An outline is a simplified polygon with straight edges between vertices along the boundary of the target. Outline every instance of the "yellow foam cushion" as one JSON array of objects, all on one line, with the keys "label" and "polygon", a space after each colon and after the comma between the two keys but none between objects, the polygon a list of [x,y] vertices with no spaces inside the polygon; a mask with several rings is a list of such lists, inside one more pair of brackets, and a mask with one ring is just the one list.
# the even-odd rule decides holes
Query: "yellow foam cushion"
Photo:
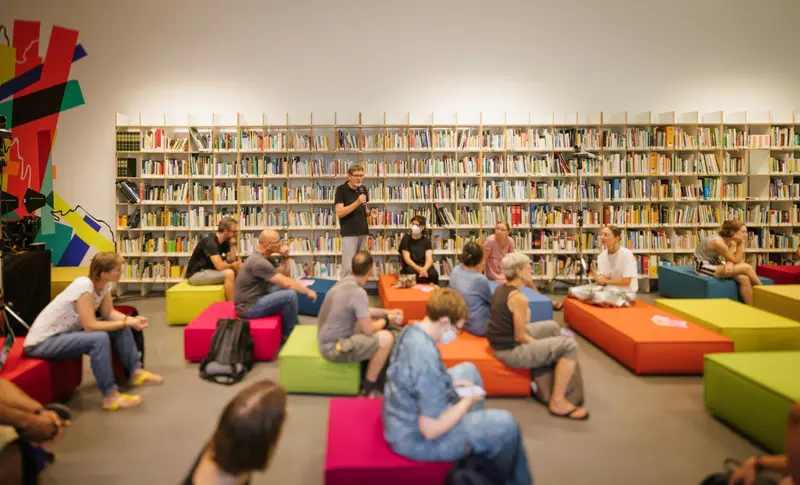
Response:
[{"label": "yellow foam cushion", "polygon": [[207,307],[213,303],[225,301],[225,293],[223,285],[216,285],[194,286],[191,285],[185,280],[166,290],[166,319],[168,324],[173,325],[184,325],[189,323],[203,312]]},{"label": "yellow foam cushion", "polygon": [[755,307],[777,314],[796,321],[800,321],[800,285],[778,285],[774,286],[760,286],[754,288],[753,299],[753,303]]},{"label": "yellow foam cushion", "polygon": [[50,300],[54,299],[59,294],[70,284],[79,277],[89,275],[89,267],[52,267],[51,269]]}]

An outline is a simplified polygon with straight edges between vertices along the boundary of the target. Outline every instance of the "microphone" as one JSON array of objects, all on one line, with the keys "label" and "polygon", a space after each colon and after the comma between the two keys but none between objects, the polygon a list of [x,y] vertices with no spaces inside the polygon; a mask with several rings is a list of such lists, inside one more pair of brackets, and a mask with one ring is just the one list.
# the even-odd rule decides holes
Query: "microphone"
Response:
[{"label": "microphone", "polygon": [[360,195],[365,195],[367,198],[367,202],[369,202],[369,197],[367,189],[362,185],[360,185],[356,188],[356,192]]},{"label": "microphone", "polygon": [[597,155],[584,151],[583,148],[579,145],[575,145],[574,148],[575,153],[573,154],[576,158],[583,159],[598,159]]}]

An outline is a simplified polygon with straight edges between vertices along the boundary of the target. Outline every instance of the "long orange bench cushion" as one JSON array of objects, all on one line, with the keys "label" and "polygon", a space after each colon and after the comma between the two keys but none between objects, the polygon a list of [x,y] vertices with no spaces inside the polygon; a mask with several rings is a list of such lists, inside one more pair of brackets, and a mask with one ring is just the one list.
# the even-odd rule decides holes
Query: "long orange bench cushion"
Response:
[{"label": "long orange bench cushion", "polygon": [[383,308],[390,309],[401,309],[404,313],[404,320],[406,323],[410,321],[421,320],[425,317],[426,307],[427,303],[433,292],[425,292],[414,288],[398,289],[391,287],[397,282],[397,275],[383,274],[379,276],[378,289]]},{"label": "long orange bench cushion", "polygon": [[564,317],[567,324],[624,365],[638,374],[703,374],[704,354],[727,352],[733,352],[733,340],[687,321],[687,328],[663,327],[652,322],[652,316],[661,315],[672,319],[686,321],[682,318],[639,300],[631,308],[602,308],[586,304],[568,297],[564,303]]},{"label": "long orange bench cushion", "polygon": [[487,395],[492,396],[528,396],[530,392],[530,371],[526,369],[515,369],[507,367],[495,357],[486,338],[474,336],[464,331],[454,342],[438,345],[445,367],[449,368],[464,362],[472,362],[480,372]]}]

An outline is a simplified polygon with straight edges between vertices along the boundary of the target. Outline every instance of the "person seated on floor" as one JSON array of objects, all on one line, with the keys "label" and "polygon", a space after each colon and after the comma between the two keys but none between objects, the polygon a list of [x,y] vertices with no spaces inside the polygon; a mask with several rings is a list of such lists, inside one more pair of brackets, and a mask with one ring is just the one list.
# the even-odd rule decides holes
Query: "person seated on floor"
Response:
[{"label": "person seated on floor", "polygon": [[612,225],[607,225],[600,231],[600,240],[604,248],[597,260],[597,271],[589,274],[595,279],[593,283],[570,288],[568,296],[593,305],[613,307],[629,307],[635,303],[638,286],[638,266],[635,258],[631,250],[621,246],[621,229]]},{"label": "person seated on floor", "polygon": [[252,473],[266,470],[278,444],[286,414],[287,393],[281,386],[269,380],[262,380],[251,385],[239,392],[227,405],[222,412],[213,435],[196,460],[182,485],[223,485],[228,484],[249,485]]},{"label": "person seated on floor", "polygon": [[364,287],[369,279],[373,266],[373,259],[369,252],[360,251],[352,258],[351,274],[338,281],[328,292],[319,312],[318,325],[318,344],[320,352],[325,359],[334,362],[356,362],[369,361],[361,390],[362,396],[375,396],[382,393],[377,385],[380,375],[386,364],[394,342],[394,336],[387,326],[403,319],[403,310],[388,310],[369,307],[368,295]]},{"label": "person seated on floor", "polygon": [[761,472],[772,472],[784,477],[779,485],[795,485],[800,484],[800,401],[794,403],[789,415],[786,436],[785,455],[780,455],[753,457],[748,458],[741,467],[732,474],[729,485],[755,485],[757,476]]},{"label": "person seated on floor", "polygon": [[0,483],[12,485],[26,485],[38,483],[39,468],[37,464],[36,448],[42,443],[58,441],[63,435],[64,428],[69,425],[55,412],[45,408],[10,381],[0,378]]},{"label": "person seated on floor", "polygon": [[[505,283],[505,277],[500,268],[501,261],[505,255],[515,252],[515,243],[513,238],[510,234],[510,227],[508,223],[504,221],[499,221],[495,226],[494,233],[487,237],[483,245],[485,268],[485,274],[488,279],[502,284]],[[538,292],[538,289],[532,279],[526,286],[534,291]],[[562,307],[562,303],[557,301],[553,301],[553,308],[559,311]]]},{"label": "person seated on floor", "polygon": [[495,290],[492,298],[487,337],[495,356],[508,367],[534,370],[554,366],[553,382],[548,407],[551,415],[579,420],[587,420],[589,415],[586,409],[569,402],[566,397],[569,384],[578,365],[578,345],[574,338],[562,335],[561,329],[557,322],[551,320],[530,323],[530,309],[528,299],[519,291],[532,277],[532,270],[529,257],[522,253],[516,252],[505,256],[501,263],[501,269],[506,277],[506,283]]},{"label": "person seated on floor", "polygon": [[460,258],[461,264],[453,269],[450,276],[449,287],[459,293],[464,299],[468,307],[469,312],[463,329],[474,335],[485,336],[489,318],[492,293],[487,277],[483,274],[484,258],[484,250],[477,242],[469,241],[464,246]]},{"label": "person seated on floor", "polygon": [[740,296],[745,304],[752,305],[753,295],[753,286],[760,286],[761,282],[753,267],[744,261],[744,248],[748,233],[745,224],[738,220],[725,220],[718,233],[705,239],[698,244],[694,253],[695,271],[699,274],[716,278],[732,279],[737,283]]},{"label": "person seated on floor", "polygon": [[456,338],[457,332],[464,324],[468,311],[465,301],[457,292],[449,288],[441,288],[433,292],[426,306],[426,316],[421,322],[405,327],[398,338],[390,360],[383,404],[384,437],[394,452],[411,460],[428,461],[455,461],[466,457],[468,453],[484,455],[506,476],[505,484],[530,485],[532,481],[519,425],[513,415],[507,410],[484,409],[482,382],[480,374],[473,363],[461,363],[449,369],[445,368],[437,344],[448,344]]},{"label": "person seated on floor", "polygon": [[275,315],[280,311],[282,322],[282,342],[286,341],[299,320],[299,306],[297,293],[305,295],[315,302],[317,298],[317,293],[291,277],[291,263],[288,246],[282,245],[277,230],[263,230],[259,236],[257,245],[238,273],[235,284],[235,294],[234,303],[237,314],[240,318],[253,319]]},{"label": "person seated on floor", "polygon": [[437,271],[433,266],[433,250],[431,241],[425,233],[425,227],[426,221],[425,217],[417,215],[411,219],[411,234],[405,234],[401,240],[399,247],[401,259],[401,274],[415,274],[417,283],[424,284],[428,283],[438,285],[439,281],[439,275]]},{"label": "person seated on floor", "polygon": [[[112,345],[131,377],[131,382],[134,386],[163,383],[163,378],[142,368],[138,351],[131,328],[141,331],[148,327],[148,320],[145,316],[130,317],[115,310],[111,298],[111,282],[118,282],[121,276],[123,258],[112,252],[99,252],[92,258],[88,277],[79,277],[68,286],[46,306],[34,321],[24,343],[24,356],[48,360],[71,359],[88,353],[97,385],[103,395],[102,408],[111,411],[139,406],[142,402],[141,397],[119,392],[115,380],[112,364]],[[96,319],[98,309],[101,319]]]},{"label": "person seated on floor", "polygon": [[234,296],[234,289],[235,277],[242,265],[242,261],[238,257],[236,253],[236,246],[238,227],[236,219],[229,217],[224,217],[220,221],[216,232],[208,235],[199,241],[194,249],[187,265],[186,276],[189,284],[193,286],[200,286],[224,284],[226,301],[232,301]]}]

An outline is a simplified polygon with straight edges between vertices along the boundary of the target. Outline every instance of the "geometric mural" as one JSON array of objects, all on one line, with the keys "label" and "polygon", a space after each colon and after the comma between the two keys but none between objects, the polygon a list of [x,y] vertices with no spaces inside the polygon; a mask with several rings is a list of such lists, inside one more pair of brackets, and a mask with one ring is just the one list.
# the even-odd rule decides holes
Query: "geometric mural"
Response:
[{"label": "geometric mural", "polygon": [[93,217],[79,205],[71,206],[54,191],[54,182],[57,177],[56,164],[52,157],[53,147],[57,140],[59,113],[85,104],[79,81],[69,79],[72,64],[88,55],[82,45],[78,44],[78,31],[53,26],[45,57],[39,58],[40,22],[15,20],[12,39],[9,46],[0,39],[0,115],[7,117],[7,125],[12,134],[10,148],[6,156],[7,165],[3,172],[2,190],[17,199],[17,209],[2,215],[3,219],[15,219],[35,214],[41,217],[36,242],[43,242],[52,252],[52,263],[57,266],[79,266],[86,263],[98,251],[115,251],[113,230],[108,224]]}]

